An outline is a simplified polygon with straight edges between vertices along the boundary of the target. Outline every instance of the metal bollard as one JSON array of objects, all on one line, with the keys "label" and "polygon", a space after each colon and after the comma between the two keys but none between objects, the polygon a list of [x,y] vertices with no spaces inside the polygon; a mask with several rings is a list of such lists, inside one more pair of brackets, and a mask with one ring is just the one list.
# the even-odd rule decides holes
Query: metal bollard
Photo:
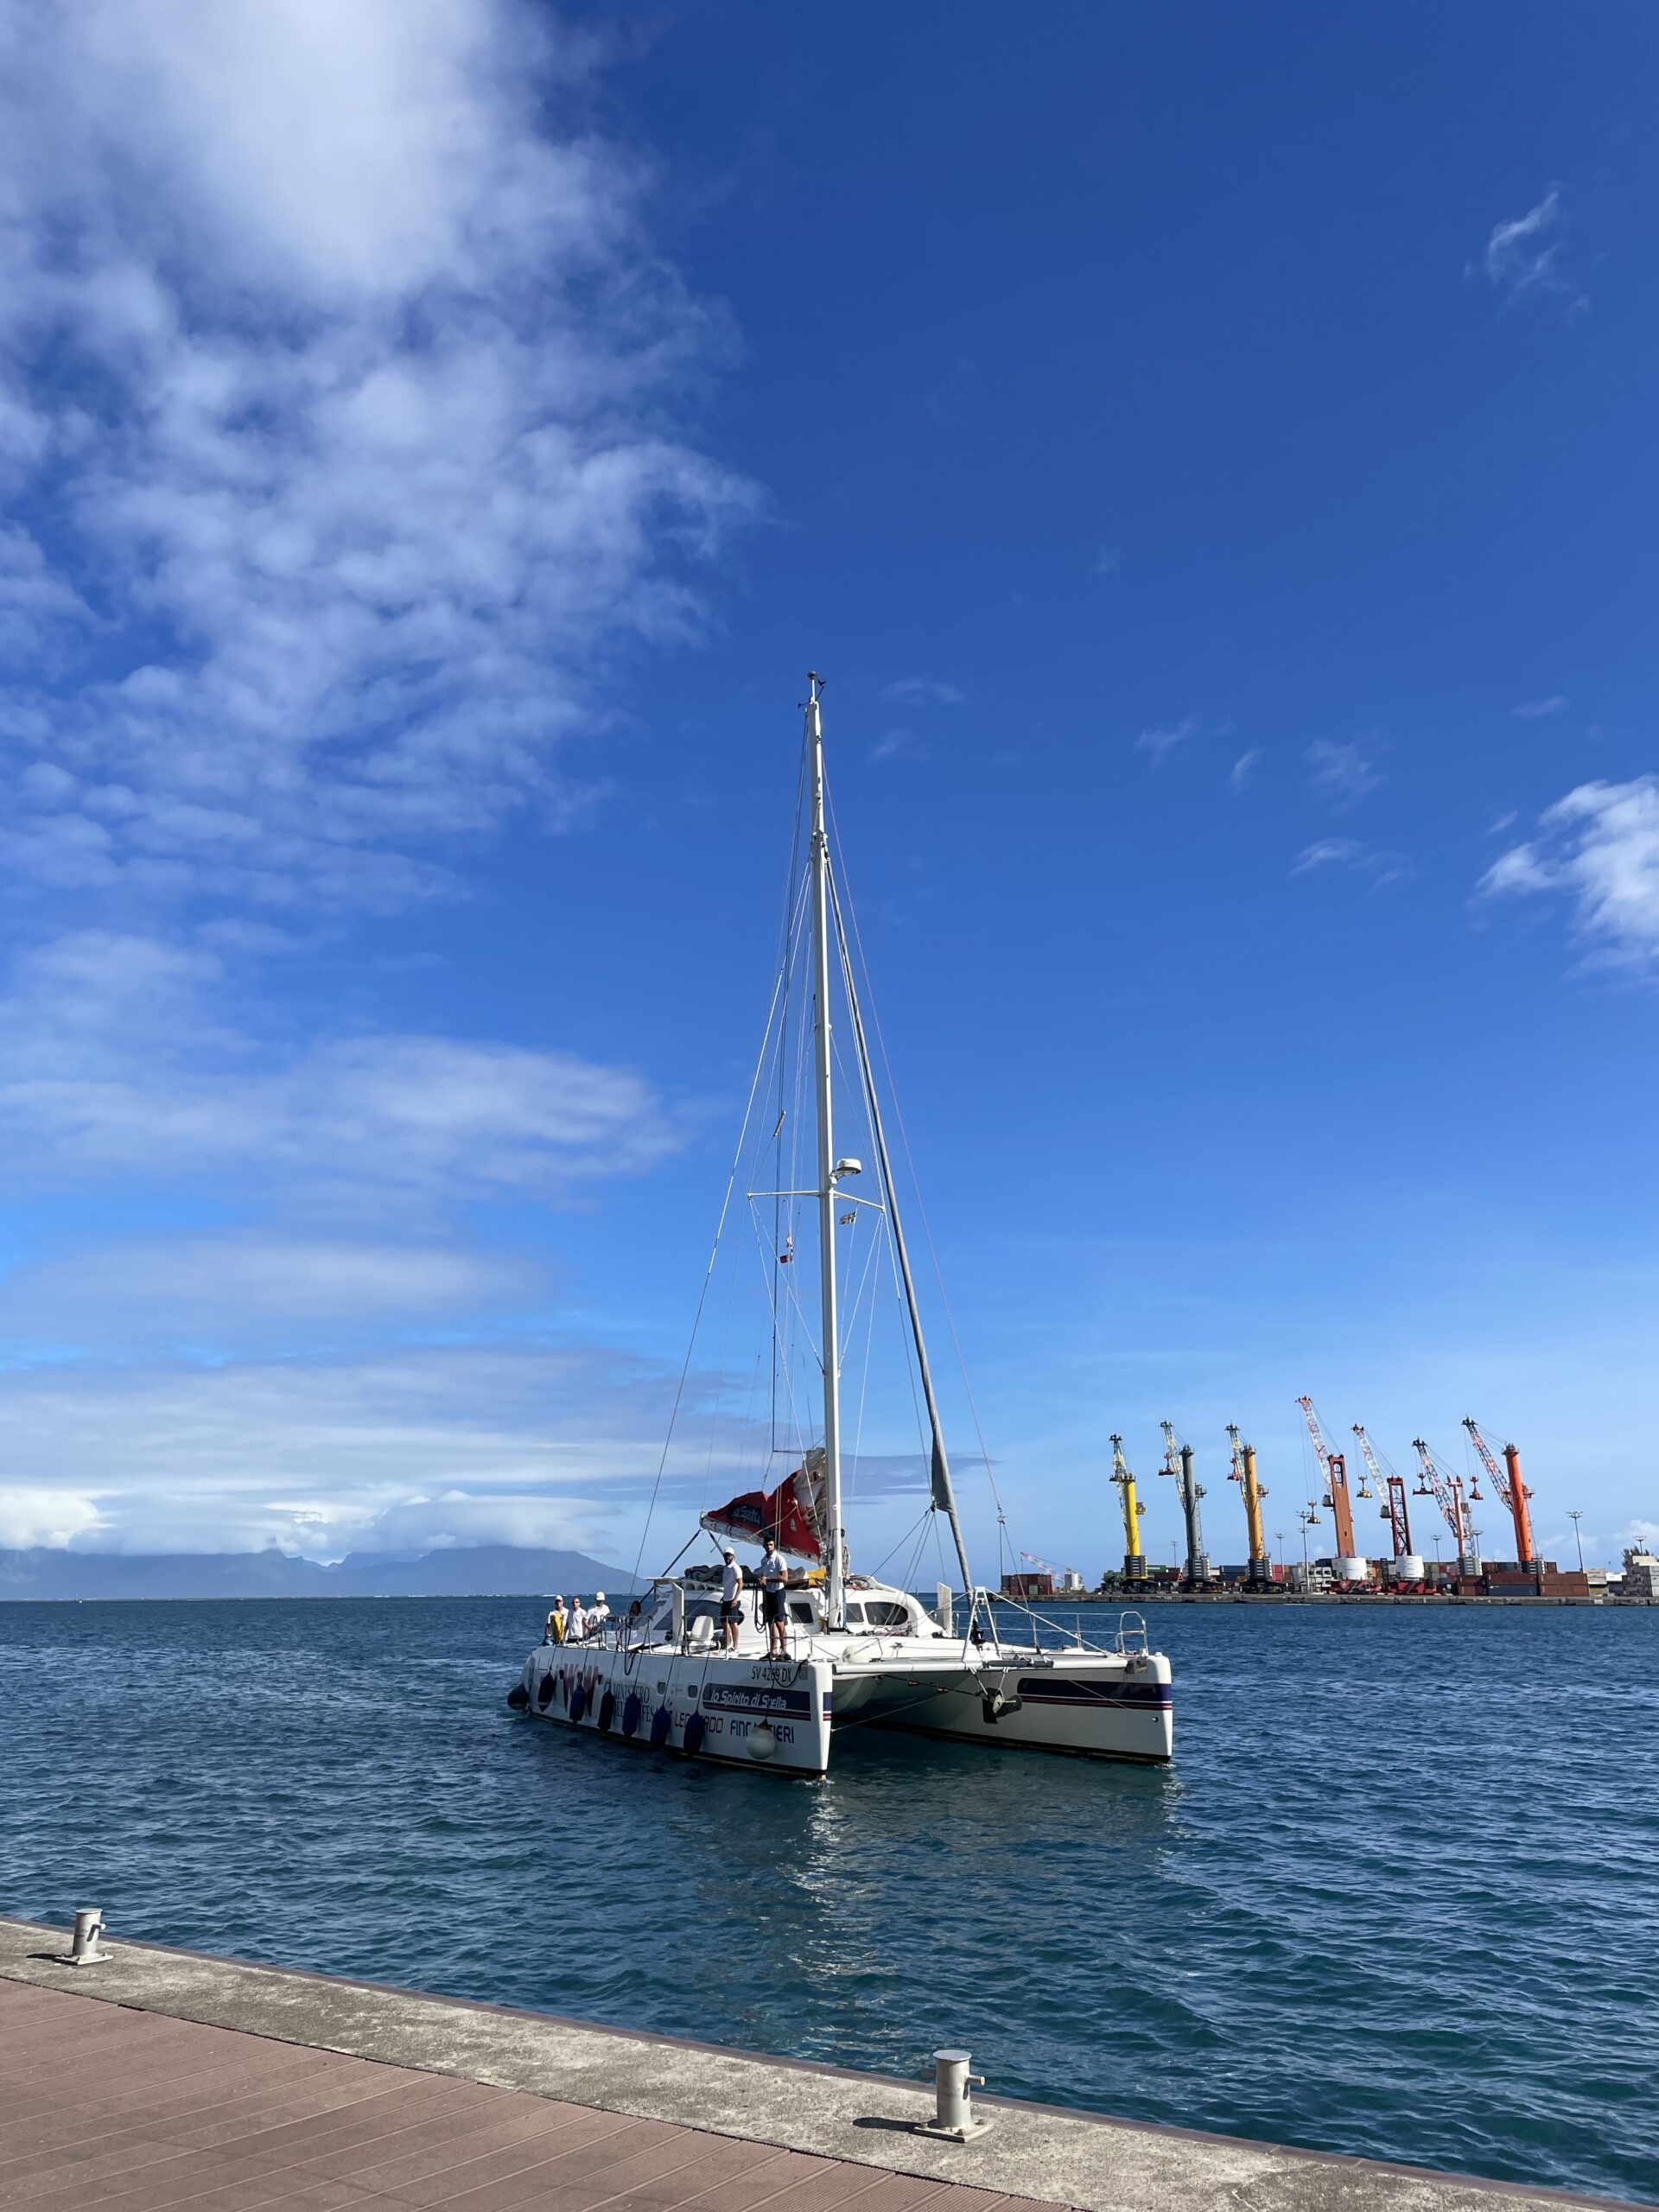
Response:
[{"label": "metal bollard", "polygon": [[970,2073],[971,2054],[963,2049],[943,2049],[933,2053],[935,2067],[936,2112],[933,2120],[918,2123],[918,2131],[964,2143],[977,2138],[990,2129],[991,2120],[975,2115],[969,2085],[983,2086],[984,2077]]},{"label": "metal bollard", "polygon": [[67,1963],[78,1967],[104,1962],[112,1955],[99,1944],[105,1926],[101,1909],[86,1909],[77,1910]]}]

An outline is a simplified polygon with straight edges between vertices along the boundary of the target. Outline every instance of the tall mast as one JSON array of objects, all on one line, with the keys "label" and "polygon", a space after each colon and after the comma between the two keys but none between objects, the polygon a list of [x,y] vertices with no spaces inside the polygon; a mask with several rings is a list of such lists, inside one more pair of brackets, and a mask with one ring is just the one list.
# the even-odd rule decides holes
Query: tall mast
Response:
[{"label": "tall mast", "polygon": [[895,1255],[899,1270],[931,1433],[930,1487],[932,1510],[944,1511],[950,1524],[968,1605],[973,1605],[975,1586],[956,1503],[941,1420],[881,1116],[878,1091],[866,1038],[838,902],[832,882],[830,893],[842,956],[842,972],[859,1063],[863,1077],[870,1126],[875,1146]]},{"label": "tall mast", "polygon": [[826,1596],[829,1623],[836,1627],[844,1626],[839,1385],[839,1342],[835,1240],[836,1157],[833,1137],[830,1001],[829,859],[826,824],[819,677],[810,672],[805,735],[810,754],[811,825],[810,857],[813,941],[814,1010],[821,1288],[820,1332],[823,1359],[824,1474],[822,1517],[828,1553]]}]

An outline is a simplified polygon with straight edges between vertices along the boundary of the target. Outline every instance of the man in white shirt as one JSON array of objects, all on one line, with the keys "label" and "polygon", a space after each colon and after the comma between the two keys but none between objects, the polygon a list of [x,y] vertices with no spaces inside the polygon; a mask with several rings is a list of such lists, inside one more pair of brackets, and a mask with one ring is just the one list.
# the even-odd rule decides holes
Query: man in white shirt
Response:
[{"label": "man in white shirt", "polygon": [[767,1629],[769,1657],[786,1658],[787,1607],[785,1593],[788,1578],[788,1566],[777,1548],[774,1538],[769,1533],[765,1539],[765,1549],[758,1576],[761,1586],[763,1618]]},{"label": "man in white shirt", "polygon": [[721,1618],[725,1645],[728,1650],[736,1650],[741,1613],[741,1594],[743,1586],[743,1574],[732,1549],[728,1548],[724,1552]]},{"label": "man in white shirt", "polygon": [[603,1592],[600,1591],[596,1594],[594,1605],[587,1611],[588,1630],[590,1634],[596,1633],[611,1617],[611,1611]]},{"label": "man in white shirt", "polygon": [[583,1640],[588,1632],[588,1618],[579,1596],[571,1600],[566,1634],[567,1641],[575,1643]]}]

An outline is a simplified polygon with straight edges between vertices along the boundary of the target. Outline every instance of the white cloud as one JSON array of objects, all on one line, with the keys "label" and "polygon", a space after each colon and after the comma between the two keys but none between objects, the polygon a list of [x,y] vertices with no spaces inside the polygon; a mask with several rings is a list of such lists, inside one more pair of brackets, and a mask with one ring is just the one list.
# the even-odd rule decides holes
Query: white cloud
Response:
[{"label": "white cloud", "polygon": [[1142,730],[1135,741],[1136,748],[1148,754],[1154,767],[1160,766],[1168,756],[1199,733],[1199,726],[1196,719],[1189,716],[1174,725]]},{"label": "white cloud", "polygon": [[0,1485],[0,1549],[25,1549],[37,1546],[60,1548],[92,1535],[101,1525],[101,1515],[92,1498],[72,1491],[15,1485]]},{"label": "white cloud", "polygon": [[900,704],[912,706],[965,704],[966,693],[956,684],[921,675],[893,680],[886,686],[883,696]]},{"label": "white cloud", "polygon": [[321,1556],[423,1541],[571,1542],[603,1550],[603,1530],[657,1466],[672,1384],[659,1372],[613,1355],[538,1344],[531,1348],[439,1346],[340,1361],[250,1360],[133,1370],[74,1364],[16,1372],[8,1381],[8,1419],[0,1439],[0,1529],[35,1532],[31,1539],[119,1551],[256,1549],[270,1540]]},{"label": "white cloud", "polygon": [[296,1046],[258,1034],[233,1018],[232,982],[216,954],[130,934],[83,931],[49,942],[21,958],[0,1018],[9,1046],[0,1074],[0,1128],[10,1169],[76,1177],[139,1173],[172,1184],[234,1178],[240,1188],[336,1182],[365,1205],[411,1189],[444,1198],[512,1187],[552,1194],[597,1175],[641,1171],[667,1156],[677,1141],[653,1090],[638,1075],[559,1052],[416,1034],[349,1033]]},{"label": "white cloud", "polygon": [[346,1324],[358,1332],[389,1321],[405,1324],[438,1319],[452,1325],[467,1315],[533,1301],[542,1288],[538,1269],[508,1255],[245,1229],[218,1236],[103,1246],[76,1257],[11,1270],[0,1279],[0,1323],[12,1338],[124,1340],[188,1336],[222,1345],[242,1334],[302,1329],[312,1323]]},{"label": "white cloud", "polygon": [[1491,283],[1510,297],[1564,289],[1558,232],[1564,220],[1560,188],[1552,187],[1539,203],[1519,218],[1497,222],[1491,232],[1483,257],[1483,267]]},{"label": "white cloud", "polygon": [[1240,756],[1234,763],[1229,776],[1230,787],[1236,792],[1243,792],[1254,779],[1255,772],[1262,757],[1260,748],[1251,748]]},{"label": "white cloud", "polygon": [[879,762],[891,759],[914,749],[912,734],[908,728],[896,728],[887,731],[871,749],[871,760]]},{"label": "white cloud", "polygon": [[1511,709],[1511,715],[1516,719],[1532,720],[1551,717],[1565,710],[1571,702],[1563,695],[1550,696],[1519,703]]},{"label": "white cloud", "polygon": [[451,887],[420,844],[489,831],[525,803],[559,817],[582,797],[552,763],[560,740],[590,721],[590,679],[620,639],[683,639],[702,626],[695,569],[754,503],[750,490],[675,434],[664,408],[718,334],[640,235],[641,170],[592,128],[579,42],[528,0],[272,0],[230,8],[206,0],[90,0],[72,8],[17,5],[0,32],[0,470],[14,510],[42,517],[41,538],[0,537],[0,634],[25,668],[0,721],[15,760],[60,771],[8,813],[3,856],[10,872],[72,893],[216,893],[263,903],[392,906]]},{"label": "white cloud", "polygon": [[1402,879],[1410,873],[1409,863],[1402,854],[1370,847],[1352,838],[1325,838],[1312,842],[1300,852],[1293,864],[1291,873],[1297,875],[1334,865],[1351,868],[1368,877],[1373,889]]},{"label": "white cloud", "polygon": [[1659,958],[1659,777],[1649,774],[1619,785],[1596,781],[1578,786],[1541,816],[1542,837],[1510,848],[1483,876],[1477,894],[1488,897],[1557,891],[1571,900],[1575,931],[1608,963],[1643,965]]},{"label": "white cloud", "polygon": [[1314,741],[1306,747],[1304,757],[1308,765],[1310,784],[1319,799],[1338,808],[1356,804],[1380,787],[1385,779],[1358,742]]}]

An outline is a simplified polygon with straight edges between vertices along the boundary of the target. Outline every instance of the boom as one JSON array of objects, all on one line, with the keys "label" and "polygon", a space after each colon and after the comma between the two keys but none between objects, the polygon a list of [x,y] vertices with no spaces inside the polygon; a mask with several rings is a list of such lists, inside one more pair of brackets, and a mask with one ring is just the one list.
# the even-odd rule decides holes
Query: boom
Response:
[{"label": "boom", "polygon": [[1511,1444],[1503,1445],[1504,1466],[1501,1470],[1473,1417],[1465,1417],[1462,1424],[1468,1433],[1495,1491],[1510,1513],[1515,1529],[1518,1563],[1529,1567],[1535,1563],[1534,1543],[1528,1501],[1533,1494],[1522,1481],[1517,1449]]}]

